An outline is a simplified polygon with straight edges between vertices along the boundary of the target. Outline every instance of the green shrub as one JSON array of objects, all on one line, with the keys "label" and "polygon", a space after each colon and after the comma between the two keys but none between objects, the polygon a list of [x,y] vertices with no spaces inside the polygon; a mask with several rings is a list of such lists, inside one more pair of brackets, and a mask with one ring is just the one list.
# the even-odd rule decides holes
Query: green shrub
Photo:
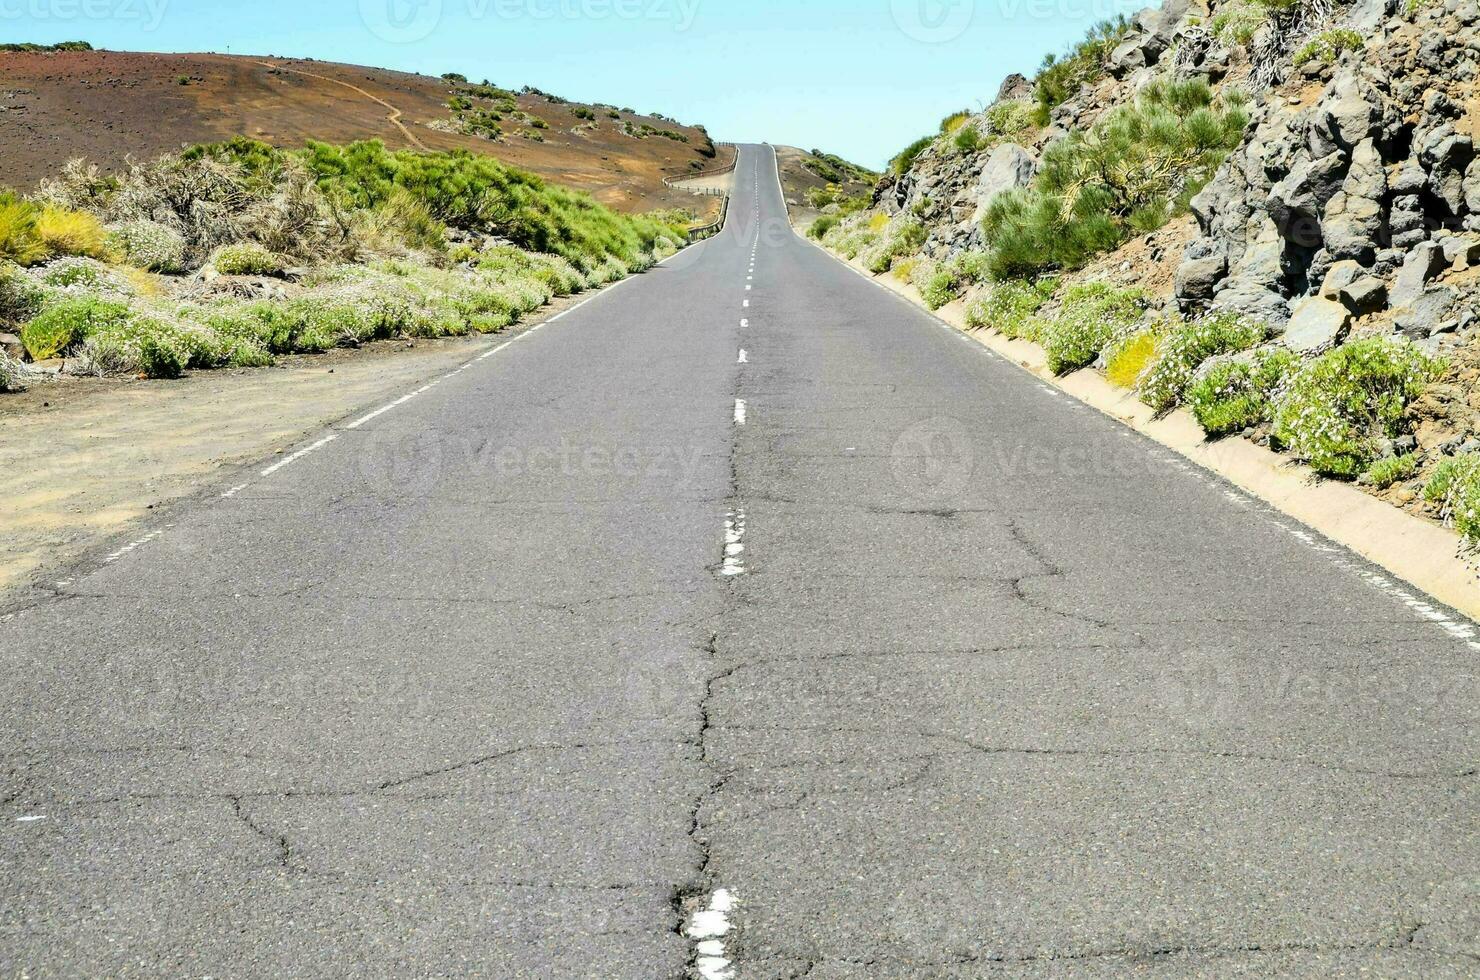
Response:
[{"label": "green shrub", "polygon": [[823,215],[814,221],[808,229],[808,237],[817,240],[821,240],[841,222],[841,218],[836,215]]},{"label": "green shrub", "polygon": [[1418,471],[1418,458],[1414,453],[1400,456],[1388,457],[1375,461],[1364,474],[1364,480],[1377,489],[1384,490],[1395,484],[1412,478]]},{"label": "green shrub", "polygon": [[922,153],[933,145],[935,137],[926,136],[916,141],[908,146],[890,161],[889,169],[895,176],[902,176],[909,172],[914,163]]},{"label": "green shrub", "polygon": [[866,268],[877,275],[889,271],[895,259],[910,254],[923,245],[928,235],[928,231],[924,225],[917,221],[908,220],[891,224],[887,231],[869,249],[864,258]]},{"label": "green shrub", "polygon": [[1033,104],[1028,100],[1007,100],[995,104],[987,110],[986,115],[992,133],[1008,139],[1018,138],[1033,127],[1035,114]]},{"label": "green shrub", "polygon": [[1444,518],[1472,543],[1480,539],[1480,454],[1473,453],[1449,458],[1440,463],[1424,488],[1423,494],[1426,500],[1441,505]]},{"label": "green shrub", "polygon": [[1138,385],[1156,356],[1158,337],[1158,331],[1152,327],[1130,333],[1110,343],[1102,353],[1106,362],[1106,377],[1109,382],[1120,388],[1133,388]]},{"label": "green shrub", "polygon": [[1445,459],[1437,466],[1424,488],[1423,495],[1426,500],[1432,503],[1441,503],[1447,499],[1457,484],[1472,478],[1475,473],[1480,472],[1480,454],[1471,453]]},{"label": "green shrub", "polygon": [[21,323],[34,317],[42,307],[46,291],[14,264],[0,262],[0,325],[9,326]]},{"label": "green shrub", "polygon": [[950,135],[958,131],[967,124],[973,114],[968,110],[962,110],[946,116],[940,124],[939,131],[940,135]]},{"label": "green shrub", "polygon": [[1035,81],[1035,97],[1038,102],[1034,120],[1040,125],[1047,125],[1053,109],[1074,96],[1084,84],[1095,81],[1103,76],[1105,61],[1112,50],[1123,39],[1129,28],[1129,20],[1124,16],[1095,25],[1084,39],[1062,58],[1051,55],[1046,58]]},{"label": "green shrub", "polygon": [[964,154],[972,154],[977,152],[987,144],[987,140],[974,125],[966,125],[957,131],[954,140],[955,147],[958,152]]},{"label": "green shrub", "polygon": [[275,276],[283,274],[284,266],[283,260],[261,245],[254,242],[243,242],[221,247],[211,256],[210,263],[219,274],[238,276]]},{"label": "green shrub", "polygon": [[1000,278],[1020,278],[1047,270],[1079,268],[1096,256],[1118,247],[1134,234],[1153,230],[1173,215],[1185,211],[1192,196],[1208,181],[1228,152],[1240,143],[1247,120],[1242,97],[1229,89],[1217,98],[1203,81],[1170,81],[1162,79],[1148,85],[1133,104],[1121,107],[1086,132],[1077,131],[1047,147],[1040,171],[1031,187],[996,195],[983,220],[983,232],[993,251],[993,271]]},{"label": "green shrub", "polygon": [[125,295],[132,294],[132,289],[127,283],[120,279],[104,264],[96,260],[83,257],[68,257],[50,263],[40,270],[40,279],[45,285],[61,289],[71,289],[96,292],[109,291]]},{"label": "green shrub", "polygon": [[21,330],[21,341],[33,360],[44,360],[68,353],[79,343],[97,331],[126,323],[132,317],[127,304],[91,296],[78,296],[64,298],[46,307]]},{"label": "green shrub", "polygon": [[36,206],[7,192],[0,191],[0,261],[7,261],[22,266],[29,266],[46,259],[48,251],[37,230],[37,221],[40,212]]},{"label": "green shrub", "polygon": [[374,324],[356,305],[329,297],[308,297],[288,303],[282,311],[291,323],[292,350],[299,353],[322,353],[340,346],[356,346],[374,337]]},{"label": "green shrub", "polygon": [[183,270],[187,245],[184,237],[171,228],[149,220],[139,219],[108,228],[105,245],[122,260],[137,268],[164,273],[177,273]]},{"label": "green shrub", "polygon": [[1221,7],[1211,22],[1211,30],[1220,43],[1229,48],[1246,46],[1257,32],[1268,20],[1268,14],[1264,9],[1252,4],[1240,2],[1230,2]]},{"label": "green shrub", "polygon": [[96,217],[91,214],[48,205],[42,208],[36,218],[36,231],[50,256],[83,256],[100,259],[105,254],[105,233],[102,225]]},{"label": "green shrub", "polygon": [[937,267],[929,277],[921,291],[922,297],[930,310],[937,310],[958,298],[958,280],[955,273],[949,267]]},{"label": "green shrub", "polygon": [[1011,339],[1036,340],[1040,333],[1041,323],[1037,316],[1038,312],[1053,296],[1057,288],[1057,280],[1044,279],[1039,281],[1009,280],[996,283],[990,290],[975,300],[967,309],[966,320],[968,327],[973,329],[985,327],[994,330]]},{"label": "green shrub", "polygon": [[1119,289],[1104,283],[1089,283],[1074,286],[1067,290],[1057,316],[1040,332],[1048,367],[1055,374],[1060,375],[1089,366],[1097,360],[1103,348],[1117,332],[1125,330],[1141,317],[1148,305],[1147,296],[1140,289]]},{"label": "green shrub", "polygon": [[1402,434],[1404,410],[1434,376],[1440,366],[1410,345],[1378,337],[1351,342],[1307,363],[1291,380],[1289,389],[1276,405],[1274,439],[1322,475],[1351,479],[1360,474],[1379,454],[1379,442]]},{"label": "green shrub", "polygon": [[1293,57],[1293,64],[1298,67],[1313,61],[1319,61],[1325,64],[1333,64],[1344,51],[1363,50],[1364,44],[1362,36],[1355,31],[1348,29],[1334,29],[1321,32],[1301,47]]},{"label": "green shrub", "polygon": [[88,371],[101,375],[112,374],[135,374],[154,379],[170,379],[179,377],[197,354],[201,338],[192,338],[178,326],[167,321],[147,316],[136,316],[117,321],[98,328],[88,335],[78,355]]},{"label": "green shrub", "polygon": [[1216,438],[1241,432],[1270,420],[1272,401],[1299,362],[1299,358],[1287,349],[1257,352],[1251,360],[1219,359],[1203,370],[1187,389],[1185,399],[1198,423],[1209,437]]},{"label": "green shrub", "polygon": [[1155,355],[1139,384],[1138,393],[1142,400],[1159,413],[1169,411],[1179,403],[1200,366],[1214,356],[1236,353],[1253,347],[1268,337],[1268,327],[1261,322],[1250,321],[1233,312],[1218,311],[1187,321],[1176,319],[1172,328],[1159,331]]}]

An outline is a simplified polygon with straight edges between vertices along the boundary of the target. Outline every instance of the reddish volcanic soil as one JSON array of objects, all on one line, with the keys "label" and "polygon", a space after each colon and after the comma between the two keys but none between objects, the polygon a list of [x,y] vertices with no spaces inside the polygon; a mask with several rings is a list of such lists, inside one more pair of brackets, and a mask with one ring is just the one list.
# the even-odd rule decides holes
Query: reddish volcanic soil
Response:
[{"label": "reddish volcanic soil", "polygon": [[[301,146],[308,138],[338,143],[377,137],[393,148],[466,149],[490,155],[564,185],[587,191],[606,204],[627,211],[696,206],[693,196],[664,187],[662,178],[713,166],[712,145],[703,130],[625,112],[615,121],[598,107],[594,130],[574,114],[577,104],[555,104],[542,95],[519,95],[520,108],[549,122],[544,144],[507,134],[497,142],[434,130],[427,124],[452,116],[446,105],[453,83],[420,75],[311,61],[244,56],[96,52],[0,53],[0,183],[26,191],[71,158],[83,156],[111,171],[121,168],[129,156],[142,159],[191,144],[244,135],[285,147]],[[688,135],[687,144],[654,135],[640,140],[620,130],[626,120]]]}]

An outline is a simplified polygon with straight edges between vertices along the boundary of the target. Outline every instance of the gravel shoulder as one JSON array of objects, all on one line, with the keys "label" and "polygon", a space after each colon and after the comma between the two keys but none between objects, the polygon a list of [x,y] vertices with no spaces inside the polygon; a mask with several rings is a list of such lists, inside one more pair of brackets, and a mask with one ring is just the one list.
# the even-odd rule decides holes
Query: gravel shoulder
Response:
[{"label": "gravel shoulder", "polygon": [[[484,337],[382,342],[323,355],[284,358],[275,368],[194,372],[176,381],[70,378],[32,384],[26,391],[0,397],[0,593],[64,566],[102,541],[122,533],[155,508],[192,495],[216,481],[223,472],[284,451],[304,435],[460,363],[508,338],[507,334]],[[568,298],[551,304],[520,328],[543,321],[580,301]]]}]

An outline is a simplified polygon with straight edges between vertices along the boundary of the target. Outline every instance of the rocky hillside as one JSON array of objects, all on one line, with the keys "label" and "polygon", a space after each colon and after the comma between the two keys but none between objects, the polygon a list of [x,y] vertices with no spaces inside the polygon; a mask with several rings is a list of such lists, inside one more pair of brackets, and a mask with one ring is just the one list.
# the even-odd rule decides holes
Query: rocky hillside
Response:
[{"label": "rocky hillside", "polygon": [[844,256],[916,283],[931,306],[964,300],[973,325],[1040,342],[1061,371],[1095,368],[1160,410],[1191,409],[1212,438],[1238,434],[1292,455],[1324,476],[1356,480],[1402,506],[1480,537],[1480,391],[1480,348],[1474,300],[1480,289],[1480,167],[1474,142],[1480,126],[1480,6],[1472,0],[1222,0],[1170,0],[1126,20],[1104,25],[1033,79],[1010,77],[986,112],[956,115],[898,157],[863,215],[827,219],[814,231]]}]

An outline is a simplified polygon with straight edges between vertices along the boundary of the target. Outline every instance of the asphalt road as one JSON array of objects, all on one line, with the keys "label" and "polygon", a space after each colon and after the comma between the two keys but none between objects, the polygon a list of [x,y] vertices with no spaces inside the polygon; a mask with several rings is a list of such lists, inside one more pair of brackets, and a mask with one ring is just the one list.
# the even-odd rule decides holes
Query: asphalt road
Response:
[{"label": "asphalt road", "polygon": [[48,586],[5,598],[0,623],[0,972],[7,976],[969,977],[982,976],[1480,976],[1480,654],[1375,582],[1372,569],[945,329],[788,231],[769,147],[745,147],[728,230],[422,390],[386,392],[386,402],[168,512]]}]

